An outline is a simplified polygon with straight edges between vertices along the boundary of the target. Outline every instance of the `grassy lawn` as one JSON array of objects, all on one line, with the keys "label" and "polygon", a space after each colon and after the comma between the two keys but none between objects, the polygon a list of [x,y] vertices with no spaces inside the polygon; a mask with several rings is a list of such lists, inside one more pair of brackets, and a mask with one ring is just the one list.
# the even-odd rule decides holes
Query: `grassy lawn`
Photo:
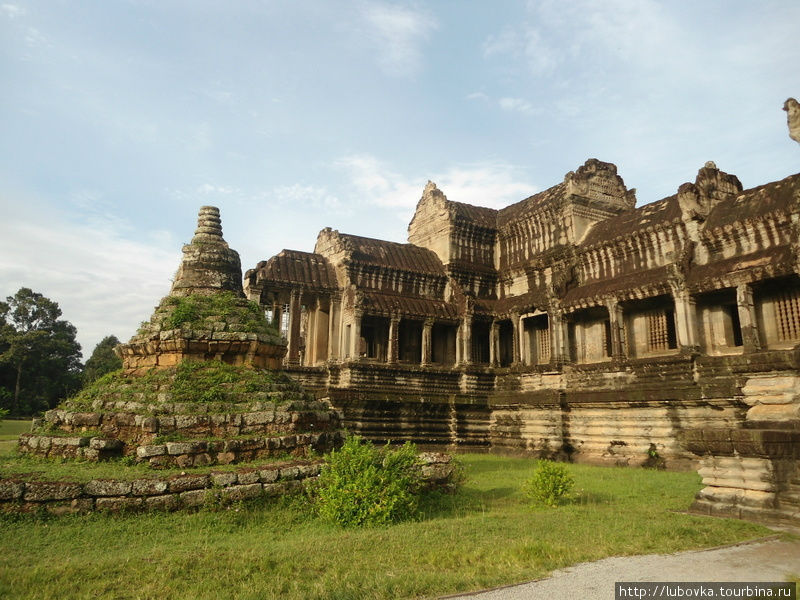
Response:
[{"label": "grassy lawn", "polygon": [[16,447],[16,441],[19,434],[31,432],[31,419],[24,420],[4,420],[0,421],[0,456],[6,455],[10,453],[12,449]]},{"label": "grassy lawn", "polygon": [[530,509],[521,498],[520,484],[533,473],[534,460],[484,455],[464,455],[468,479],[460,495],[433,498],[426,503],[426,516],[420,521],[383,528],[341,530],[313,519],[305,499],[219,512],[46,518],[5,518],[0,521],[0,598],[232,598],[241,599],[418,598],[461,592],[534,579],[560,567],[614,555],[666,552],[713,546],[765,535],[769,530],[750,523],[690,516],[676,511],[686,510],[700,484],[697,474],[568,465],[581,495],[573,502],[555,509]]}]

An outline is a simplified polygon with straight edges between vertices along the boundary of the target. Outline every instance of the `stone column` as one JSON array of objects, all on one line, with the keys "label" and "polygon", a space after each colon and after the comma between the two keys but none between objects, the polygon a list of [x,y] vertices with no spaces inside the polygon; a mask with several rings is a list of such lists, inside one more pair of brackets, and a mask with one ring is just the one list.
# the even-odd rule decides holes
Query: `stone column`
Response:
[{"label": "stone column", "polygon": [[398,362],[399,350],[399,342],[398,333],[400,318],[397,314],[390,317],[387,354],[387,362],[391,364]]},{"label": "stone column", "polygon": [[330,304],[328,330],[328,360],[334,362],[338,362],[339,356],[341,329],[341,300],[338,294],[332,294],[330,298]]},{"label": "stone column", "polygon": [[550,329],[551,339],[551,365],[557,365],[563,363],[566,359],[565,345],[566,335],[566,323],[560,310],[554,310],[548,313],[548,321]]},{"label": "stone column", "polygon": [[361,337],[360,332],[363,315],[363,311],[359,310],[354,310],[353,331],[351,342],[351,360],[359,360],[361,356],[360,349],[360,343]]},{"label": "stone column", "polygon": [[471,364],[472,360],[472,331],[471,327],[472,323],[472,315],[465,315],[461,323],[460,330],[461,328],[461,354],[459,364],[466,365]]},{"label": "stone column", "polygon": [[521,359],[521,350],[520,352],[521,344],[521,329],[520,314],[515,312],[511,314],[511,319],[513,330],[512,364],[519,364]]},{"label": "stone column", "polygon": [[281,329],[281,323],[283,312],[283,303],[276,300],[273,302],[272,307],[273,311],[272,316],[272,324],[280,333]]},{"label": "stone column", "polygon": [[693,350],[698,347],[697,323],[695,301],[693,297],[685,290],[677,292],[673,291],[673,296],[675,307],[675,320],[677,343],[679,348]]},{"label": "stone column", "polygon": [[741,331],[744,352],[753,352],[760,349],[761,345],[754,303],[752,286],[748,284],[742,284],[736,287],[736,293],[737,307]]},{"label": "stone column", "polygon": [[319,312],[320,306],[318,297],[307,305],[308,315],[307,319],[306,346],[304,360],[305,366],[312,366],[316,364],[318,354],[317,351],[318,326]]},{"label": "stone column", "polygon": [[288,365],[295,366],[299,365],[300,361],[299,351],[300,339],[301,315],[301,291],[296,289],[291,291],[290,296],[289,313],[288,350],[286,361]]},{"label": "stone column", "polygon": [[424,322],[422,334],[422,340],[421,363],[423,365],[428,365],[431,363],[432,353],[432,333],[433,319],[426,319]]},{"label": "stone column", "polygon": [[610,298],[606,300],[606,305],[609,315],[611,342],[612,358],[620,360],[625,358],[624,343],[624,322],[622,310],[616,298]]},{"label": "stone column", "polygon": [[490,327],[489,352],[490,356],[489,359],[490,365],[494,367],[498,366],[499,360],[499,325],[497,320],[493,320]]}]

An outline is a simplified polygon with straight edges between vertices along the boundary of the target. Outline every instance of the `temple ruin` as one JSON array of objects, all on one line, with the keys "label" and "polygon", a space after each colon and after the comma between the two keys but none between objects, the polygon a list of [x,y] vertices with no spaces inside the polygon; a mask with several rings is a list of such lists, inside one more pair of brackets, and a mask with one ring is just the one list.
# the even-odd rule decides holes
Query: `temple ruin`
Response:
[{"label": "temple ruin", "polygon": [[800,519],[800,173],[746,191],[737,177],[708,162],[672,196],[636,208],[635,190],[628,189],[613,164],[591,159],[554,186],[499,211],[453,201],[429,181],[409,225],[407,244],[353,236],[326,227],[319,233],[313,253],[286,249],[245,273],[245,291],[289,341],[283,368],[340,410],[347,428],[372,439],[521,452],[598,464],[658,466],[675,469],[701,469],[706,485],[694,508],[715,514]]}]

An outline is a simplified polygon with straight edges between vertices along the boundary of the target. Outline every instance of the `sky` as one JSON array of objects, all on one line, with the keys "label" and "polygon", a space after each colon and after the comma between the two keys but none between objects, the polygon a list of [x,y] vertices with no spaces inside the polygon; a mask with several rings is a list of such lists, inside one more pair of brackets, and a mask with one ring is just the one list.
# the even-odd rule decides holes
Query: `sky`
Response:
[{"label": "sky", "polygon": [[318,231],[328,226],[346,233],[405,242],[408,224],[427,180],[433,180],[450,199],[499,209],[556,184],[591,157],[615,163],[628,188],[636,188],[639,206],[670,195],[710,159],[750,188],[800,172],[800,147],[788,137],[783,101],[800,95],[800,3],[795,0],[726,1],[582,0],[483,1],[293,0],[236,1],[172,0],[0,0],[0,298],[27,286],[59,303],[64,318],[76,325],[85,360],[102,337],[113,334],[125,342],[168,291],[201,205],[220,206],[226,241],[241,254],[243,271],[287,248],[312,252]]}]

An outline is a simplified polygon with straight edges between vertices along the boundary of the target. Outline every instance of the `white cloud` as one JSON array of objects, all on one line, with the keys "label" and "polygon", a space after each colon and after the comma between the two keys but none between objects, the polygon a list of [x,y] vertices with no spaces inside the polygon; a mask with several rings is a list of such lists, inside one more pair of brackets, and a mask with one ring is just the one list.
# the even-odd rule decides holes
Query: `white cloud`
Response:
[{"label": "white cloud", "polygon": [[180,253],[173,245],[171,236],[162,231],[154,232],[151,243],[127,240],[114,227],[98,227],[94,224],[75,224],[50,209],[47,219],[38,218],[32,212],[13,222],[5,221],[0,230],[0,296],[12,295],[21,287],[28,287],[59,303],[64,318],[76,326],[85,359],[90,355],[94,347],[103,337],[114,334],[124,342],[133,334],[141,321],[148,319],[159,299],[168,293],[171,279],[179,263]]},{"label": "white cloud", "polygon": [[31,27],[27,29],[24,38],[25,42],[28,47],[34,48],[48,46],[49,44],[47,37],[42,32],[35,28]]},{"label": "white cloud", "polygon": [[599,4],[591,0],[574,0],[568,3],[554,0],[541,0],[528,3],[529,20],[495,35],[490,35],[483,44],[484,57],[507,56],[523,60],[531,73],[537,76],[557,75],[560,69],[573,61],[585,61],[583,67],[596,66],[598,54],[608,55],[616,61],[651,68],[667,62],[679,66],[686,56],[681,49],[682,29],[667,13],[662,6],[653,0],[612,0]]},{"label": "white cloud", "polygon": [[398,215],[408,220],[420,197],[427,179],[432,179],[450,200],[487,207],[501,208],[523,199],[536,191],[536,187],[518,177],[518,169],[511,165],[500,163],[476,164],[452,167],[443,172],[410,177],[398,174],[375,157],[368,155],[358,155],[342,158],[336,164],[347,171],[356,190],[360,192],[366,203],[398,210]]},{"label": "white cloud", "polygon": [[341,207],[341,203],[337,197],[329,192],[325,187],[318,186],[294,184],[289,186],[281,186],[274,188],[271,197],[271,201],[280,204],[295,206],[303,206],[316,208],[333,209],[337,209]]},{"label": "white cloud", "polygon": [[540,32],[535,29],[530,29],[525,32],[525,37],[523,53],[532,72],[538,75],[547,75],[552,73],[556,69],[559,62],[558,53],[548,42],[544,40]]},{"label": "white cloud", "polygon": [[217,185],[209,183],[199,185],[196,192],[202,195],[217,195],[228,196],[240,193],[240,191],[237,187],[229,186]]},{"label": "white cloud", "polygon": [[0,6],[0,10],[4,15],[10,19],[15,19],[24,15],[25,15],[25,10],[20,6],[9,3],[5,3]]},{"label": "white cloud", "polygon": [[367,36],[373,43],[379,66],[388,74],[395,76],[410,76],[417,72],[421,66],[422,60],[421,46],[438,26],[434,17],[426,12],[406,7],[377,2],[369,2],[362,6],[362,17],[367,28]]},{"label": "white cloud", "polygon": [[520,47],[518,35],[514,30],[507,30],[497,35],[491,35],[483,42],[483,51],[484,57],[490,57],[495,55],[512,54],[518,51]]},{"label": "white cloud", "polygon": [[489,102],[489,96],[482,92],[474,92],[467,95],[466,98],[469,100],[477,100],[485,102]]},{"label": "white cloud", "polygon": [[527,101],[521,98],[506,97],[498,99],[498,104],[503,110],[511,112],[519,112],[525,114],[533,114],[539,112]]}]

